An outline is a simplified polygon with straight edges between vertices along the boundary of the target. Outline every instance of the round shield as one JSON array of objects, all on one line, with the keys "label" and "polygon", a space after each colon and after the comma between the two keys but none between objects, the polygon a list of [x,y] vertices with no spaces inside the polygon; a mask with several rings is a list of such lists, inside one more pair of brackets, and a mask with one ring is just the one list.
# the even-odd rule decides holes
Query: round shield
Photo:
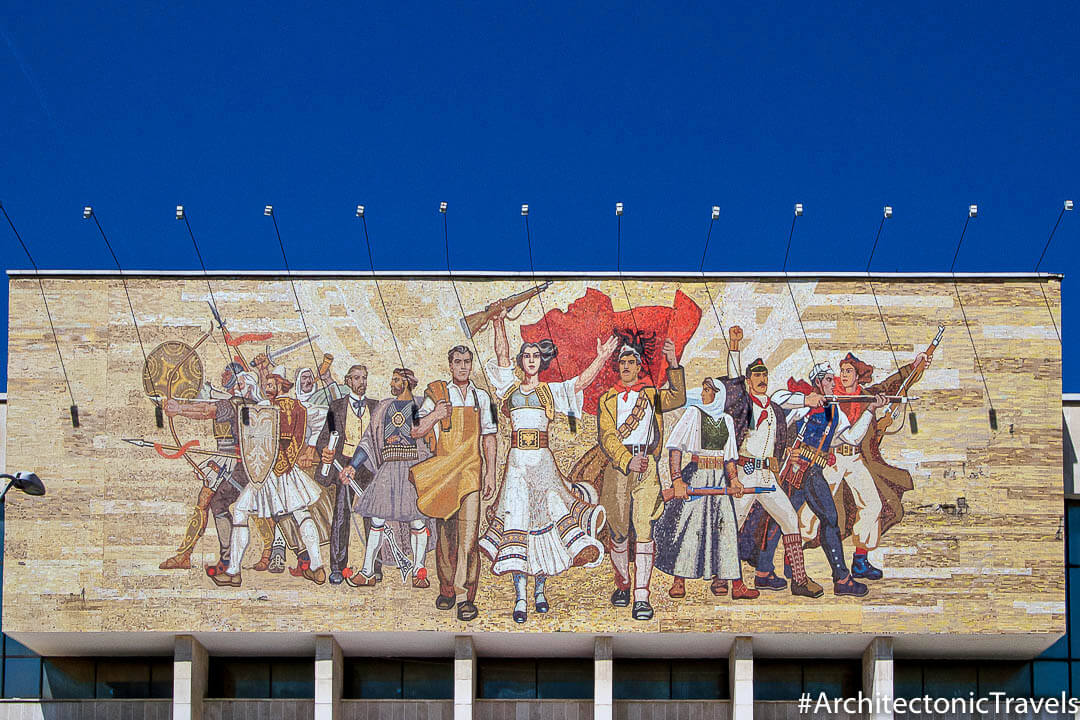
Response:
[{"label": "round shield", "polygon": [[176,398],[189,399],[196,397],[203,387],[203,369],[201,361],[190,345],[180,341],[167,341],[154,348],[147,356],[143,376],[144,388],[149,395],[164,397],[169,393],[171,379],[171,395]]}]

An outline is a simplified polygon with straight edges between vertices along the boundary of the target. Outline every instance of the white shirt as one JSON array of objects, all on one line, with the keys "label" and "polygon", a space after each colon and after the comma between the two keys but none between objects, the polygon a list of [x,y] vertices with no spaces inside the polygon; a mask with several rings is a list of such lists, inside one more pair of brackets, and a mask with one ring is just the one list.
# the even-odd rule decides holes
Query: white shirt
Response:
[{"label": "white shirt", "polygon": [[[833,437],[843,443],[858,446],[862,441],[874,417],[874,413],[869,408],[865,409],[858,419],[853,425],[839,406],[834,406],[834,411],[840,415]],[[806,396],[802,393],[780,390],[773,394],[772,399],[785,408],[794,408],[788,415],[788,421],[796,422],[804,418],[809,414],[810,408],[804,406]]]},{"label": "white shirt", "polygon": [[[645,445],[651,441],[654,430],[653,408],[650,401],[645,401],[646,412],[636,427],[627,437],[622,440],[623,444]],[[617,390],[617,401],[616,426],[620,427],[630,416],[638,400],[640,394],[637,390],[626,393]],[[627,400],[623,399],[624,394],[628,395]]]},{"label": "white shirt", "polygon": [[[475,407],[473,394],[475,391],[475,403],[479,404],[480,435],[494,435],[497,431],[497,426],[493,417],[491,403],[489,394],[469,381],[463,391],[456,383],[448,382],[448,394],[451,407]],[[435,409],[435,403],[429,396],[425,396],[424,402],[419,409],[418,413],[420,417],[424,417]],[[440,423],[435,423],[434,430],[437,440],[441,432]]]},{"label": "white shirt", "polygon": [[735,434],[734,425],[731,417],[725,413],[720,416],[728,432],[728,438],[723,451],[709,450],[702,450],[701,445],[701,411],[696,407],[688,407],[670,433],[666,445],[666,449],[701,455],[712,455],[721,456],[726,460],[738,460],[738,450],[735,443]]}]

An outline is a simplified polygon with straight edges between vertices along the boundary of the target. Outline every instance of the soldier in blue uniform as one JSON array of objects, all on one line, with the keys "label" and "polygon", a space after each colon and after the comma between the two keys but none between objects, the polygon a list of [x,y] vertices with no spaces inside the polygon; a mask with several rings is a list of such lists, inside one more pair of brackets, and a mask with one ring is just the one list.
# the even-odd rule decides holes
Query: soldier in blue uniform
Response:
[{"label": "soldier in blue uniform", "polygon": [[[845,560],[835,501],[822,471],[830,463],[831,445],[835,438],[858,446],[873,421],[875,409],[885,406],[886,400],[880,396],[866,407],[853,424],[837,404],[824,404],[824,396],[831,393],[835,383],[834,373],[827,363],[814,365],[809,382],[790,379],[787,390],[776,391],[771,399],[785,410],[787,420],[795,422],[796,440],[790,451],[787,471],[781,476],[792,505],[798,511],[805,503],[820,520],[821,545],[831,567],[836,595],[865,596],[868,591],[868,587],[852,578]],[[774,574],[774,556],[781,533],[775,520],[769,519],[765,532],[765,541],[755,563],[758,572],[766,574],[766,581],[784,582]]]}]

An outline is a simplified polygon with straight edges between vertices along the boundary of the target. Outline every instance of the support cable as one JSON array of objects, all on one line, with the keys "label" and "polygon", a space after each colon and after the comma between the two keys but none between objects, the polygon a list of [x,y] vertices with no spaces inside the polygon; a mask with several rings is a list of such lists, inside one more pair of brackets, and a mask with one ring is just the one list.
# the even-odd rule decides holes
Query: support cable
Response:
[{"label": "support cable", "polygon": [[272,205],[265,205],[264,214],[272,219],[275,232],[283,258],[287,275],[297,306],[306,338],[312,355],[314,364],[312,371],[316,376],[316,381],[325,383],[319,375],[319,364],[307,324],[303,308],[299,299],[286,254]]},{"label": "support cable", "polygon": [[[536,273],[532,249],[528,205],[522,205],[522,212],[526,233],[529,261],[534,288],[536,289],[542,315],[546,326],[549,340],[553,337],[547,312],[543,302],[542,295]],[[567,414],[568,424],[572,433],[576,433],[577,427],[577,418],[571,410]],[[565,382],[566,378],[561,367],[561,362],[557,352],[554,358],[559,376],[560,382]]]},{"label": "support cable", "polygon": [[71,402],[70,411],[72,426],[77,429],[79,425],[78,407],[73,394],[72,388],[60,348],[51,313],[43,286],[43,282],[38,267],[25,243],[13,223],[5,207],[0,202],[0,208],[23,250],[30,262],[38,283],[40,292],[59,360],[60,366]]},{"label": "support cable", "polygon": [[362,221],[369,260],[369,265],[377,292],[392,339],[397,356],[399,360],[399,366],[403,369],[407,368],[400,349],[388,310],[388,307],[384,299],[376,273],[373,258],[373,254],[364,210],[363,206],[358,206],[357,211],[357,215]]},{"label": "support cable", "polygon": [[797,203],[795,207],[789,234],[782,271],[784,275],[786,284],[806,346],[811,359],[811,366],[817,365],[801,316],[791,285],[787,267],[796,222],[803,212],[803,207],[801,203]]},{"label": "support cable", "polygon": [[[177,219],[183,219],[192,243],[206,283],[210,297],[210,303],[214,317],[218,322],[222,335],[223,346],[215,341],[227,364],[233,361],[233,355],[229,348],[229,338],[225,329],[211,284],[210,279],[201,252],[186,215],[186,211],[182,205],[178,205],[176,211]],[[239,357],[242,366],[247,368],[248,364],[238,346],[233,348]]]},{"label": "support cable", "polygon": [[140,330],[136,317],[123,269],[113,248],[103,229],[95,212],[91,206],[85,206],[83,213],[84,219],[92,219],[97,227],[108,250],[120,274],[120,277],[139,345],[144,361],[144,368],[148,364],[147,357]]},{"label": "support cable", "polygon": [[[1046,242],[1035,267],[1035,273],[1039,273],[1040,266],[1062,219],[1065,211],[1073,210],[1073,202],[1070,200],[1066,200],[1064,204]],[[1060,331],[1052,310],[1042,282],[1040,282],[1039,287],[1056,334],[1060,345],[1062,340]]]},{"label": "support cable", "polygon": [[[641,333],[636,320],[634,309],[622,271],[621,266],[621,219],[623,212],[623,203],[616,203],[617,231],[617,272],[629,309],[632,322],[635,332],[635,337],[641,340]],[[654,376],[652,371],[651,362],[646,362],[643,356],[643,363],[654,387],[659,387]]]},{"label": "support cable", "polygon": [[[456,283],[451,266],[449,250],[447,212],[447,202],[441,202],[439,208],[440,213],[443,219],[444,241],[444,251],[447,270],[455,297],[462,316],[463,327],[467,327],[466,312],[459,292]],[[484,379],[484,383],[491,403],[491,417],[497,421],[497,414],[495,404],[495,392],[482,366],[480,374]],[[474,333],[466,332],[471,344],[478,363],[484,365],[476,342]]]},{"label": "support cable", "polygon": [[878,297],[872,279],[870,271],[872,261],[875,254],[885,221],[892,216],[892,206],[885,206],[866,267],[867,281],[871,290],[875,305],[878,311],[879,317],[895,367],[899,371],[900,367],[893,343],[892,342]]},{"label": "support cable", "polygon": [[721,337],[730,356],[731,349],[713,297],[707,281],[704,266],[711,238],[711,234],[715,223],[719,216],[719,206],[713,206],[699,269],[707,295],[711,307],[719,329]]},{"label": "support cable", "polygon": [[981,362],[962,300],[955,272],[955,267],[961,246],[971,219],[977,216],[977,205],[971,205],[959,240],[956,248],[950,270],[953,282],[954,290],[973,352],[979,374],[984,388],[986,400],[989,405],[989,421],[992,430],[997,430],[997,417]]}]

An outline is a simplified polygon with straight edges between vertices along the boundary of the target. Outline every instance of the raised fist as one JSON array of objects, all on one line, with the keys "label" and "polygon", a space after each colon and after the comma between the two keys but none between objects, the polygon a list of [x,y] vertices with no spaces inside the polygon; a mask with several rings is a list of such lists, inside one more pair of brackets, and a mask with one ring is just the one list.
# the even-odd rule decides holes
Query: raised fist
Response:
[{"label": "raised fist", "polygon": [[743,329],[737,325],[732,325],[728,331],[729,343],[732,350],[739,350],[739,346],[744,337]]}]

